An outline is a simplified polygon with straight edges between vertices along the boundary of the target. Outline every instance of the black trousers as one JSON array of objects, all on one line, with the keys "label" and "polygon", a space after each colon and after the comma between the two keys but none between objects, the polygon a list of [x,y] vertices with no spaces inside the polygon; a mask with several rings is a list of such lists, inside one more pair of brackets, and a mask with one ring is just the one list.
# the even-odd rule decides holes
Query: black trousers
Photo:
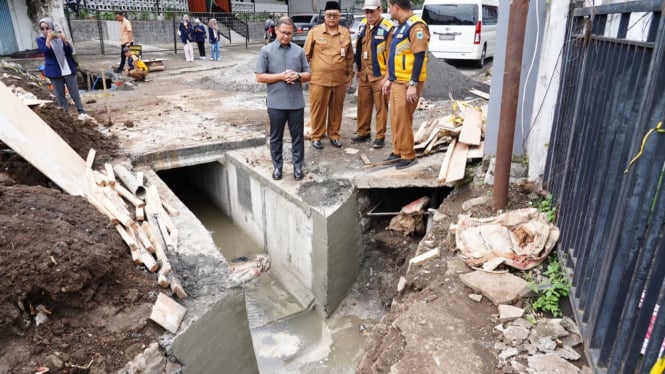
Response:
[{"label": "black trousers", "polygon": [[130,42],[121,45],[120,58],[121,56],[120,64],[117,71],[118,73],[122,73],[123,72],[126,61],[126,57],[122,50],[124,47],[128,47],[133,44]]},{"label": "black trousers", "polygon": [[273,168],[282,169],[283,163],[282,151],[283,149],[283,138],[285,126],[288,122],[289,132],[291,136],[292,148],[292,159],[295,167],[302,167],[304,162],[304,108],[292,110],[285,110],[268,108],[268,112],[270,123],[270,149]]},{"label": "black trousers", "polygon": [[206,57],[205,46],[205,42],[196,42],[197,44],[200,56],[201,57]]}]

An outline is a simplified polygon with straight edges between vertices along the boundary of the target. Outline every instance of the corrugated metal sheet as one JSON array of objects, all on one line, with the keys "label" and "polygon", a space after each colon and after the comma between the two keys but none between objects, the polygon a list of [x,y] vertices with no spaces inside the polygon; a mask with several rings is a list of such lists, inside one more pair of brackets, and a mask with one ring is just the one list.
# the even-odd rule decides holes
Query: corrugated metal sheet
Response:
[{"label": "corrugated metal sheet", "polygon": [[18,48],[8,4],[8,0],[0,0],[0,55],[9,55],[13,53],[18,52]]}]

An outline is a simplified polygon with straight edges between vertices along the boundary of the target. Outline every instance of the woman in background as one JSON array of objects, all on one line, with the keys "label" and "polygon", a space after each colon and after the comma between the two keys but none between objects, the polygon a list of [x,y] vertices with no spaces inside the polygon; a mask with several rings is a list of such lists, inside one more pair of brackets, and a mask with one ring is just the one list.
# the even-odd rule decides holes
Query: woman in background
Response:
[{"label": "woman in background", "polygon": [[205,47],[206,31],[205,27],[197,17],[194,22],[194,30],[195,40],[198,46],[199,54],[201,60],[205,60],[206,55],[205,52]]},{"label": "woman in background", "polygon": [[179,35],[182,42],[184,46],[184,50],[186,61],[190,62],[194,61],[193,47],[192,43],[194,42],[194,31],[189,19],[189,15],[183,15],[183,19],[179,26]]},{"label": "woman in background", "polygon": [[218,24],[215,18],[210,18],[208,25],[209,39],[211,46],[211,56],[210,60],[220,61],[220,51],[219,46],[220,40]]},{"label": "woman in background", "polygon": [[39,49],[44,54],[44,75],[49,78],[54,88],[56,99],[61,108],[66,112],[68,111],[68,102],[66,95],[65,86],[66,86],[79,114],[79,120],[91,119],[85,112],[80,97],[77,84],[77,76],[76,63],[73,56],[73,48],[68,41],[63,31],[55,31],[53,21],[49,18],[42,18],[38,24],[42,34],[35,39]]}]

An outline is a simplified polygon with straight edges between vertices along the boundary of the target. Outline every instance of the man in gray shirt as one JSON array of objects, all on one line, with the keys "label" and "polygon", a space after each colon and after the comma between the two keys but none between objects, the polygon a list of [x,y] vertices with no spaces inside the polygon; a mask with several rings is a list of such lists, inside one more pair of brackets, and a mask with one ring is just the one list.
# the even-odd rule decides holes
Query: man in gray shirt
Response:
[{"label": "man in gray shirt", "polygon": [[304,110],[305,104],[302,87],[302,83],[310,81],[311,71],[302,47],[291,42],[294,29],[293,21],[288,17],[281,17],[277,22],[276,28],[277,36],[276,42],[267,45],[261,48],[255,70],[257,82],[267,84],[267,105],[270,124],[270,149],[273,168],[272,179],[277,180],[281,179],[283,162],[282,153],[282,146],[284,130],[287,121],[292,141],[292,156],[294,167],[294,179],[301,180],[304,176],[302,169],[304,161]]}]

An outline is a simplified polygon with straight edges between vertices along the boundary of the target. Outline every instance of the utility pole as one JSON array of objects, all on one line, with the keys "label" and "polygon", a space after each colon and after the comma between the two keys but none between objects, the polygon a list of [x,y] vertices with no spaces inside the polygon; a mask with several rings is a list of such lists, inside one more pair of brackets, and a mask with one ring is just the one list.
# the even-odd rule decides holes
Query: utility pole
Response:
[{"label": "utility pole", "polygon": [[512,0],[510,7],[510,11],[505,60],[504,76],[502,92],[495,167],[495,180],[493,190],[493,204],[495,211],[506,207],[512,157],[516,115],[518,103],[526,22],[529,4],[529,0]]}]

